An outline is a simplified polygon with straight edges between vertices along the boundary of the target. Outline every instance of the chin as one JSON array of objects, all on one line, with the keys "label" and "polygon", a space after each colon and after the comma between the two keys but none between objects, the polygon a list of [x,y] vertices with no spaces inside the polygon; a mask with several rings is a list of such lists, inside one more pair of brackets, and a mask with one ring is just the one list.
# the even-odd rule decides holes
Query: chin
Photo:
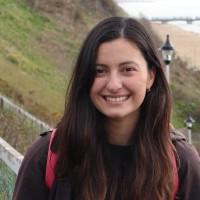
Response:
[{"label": "chin", "polygon": [[115,120],[113,119],[118,120],[125,118],[125,115],[123,115],[120,113],[112,113],[108,114],[104,114],[106,118],[112,119]]}]

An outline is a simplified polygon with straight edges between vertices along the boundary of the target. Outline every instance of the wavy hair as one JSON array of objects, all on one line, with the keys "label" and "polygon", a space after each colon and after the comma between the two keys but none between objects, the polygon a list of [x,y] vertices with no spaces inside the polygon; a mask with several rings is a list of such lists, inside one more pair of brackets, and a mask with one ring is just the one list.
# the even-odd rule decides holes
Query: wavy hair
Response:
[{"label": "wavy hair", "polygon": [[[170,135],[170,129],[169,125],[171,112],[171,95],[162,67],[157,50],[148,32],[140,22],[132,18],[112,17],[103,20],[92,29],[85,40],[78,56],[68,90],[66,102],[65,112],[57,128],[57,134],[54,140],[54,149],[58,155],[58,160],[56,168],[56,176],[59,180],[65,177],[69,179],[75,199],[90,200],[102,200],[106,199],[111,200],[115,199],[117,184],[124,185],[124,189],[122,199],[144,200],[168,200],[171,198],[173,189],[173,167],[169,150],[172,146]],[[151,88],[151,91],[147,93],[141,107],[141,113],[134,132],[132,154],[132,163],[127,172],[128,176],[123,179],[121,183],[113,182],[108,197],[108,179],[106,169],[105,154],[104,145],[105,147],[104,124],[102,114],[95,108],[91,101],[89,93],[95,77],[95,65],[98,48],[102,43],[114,40],[119,38],[124,38],[136,44],[148,64],[148,68],[155,71],[155,80]]]}]

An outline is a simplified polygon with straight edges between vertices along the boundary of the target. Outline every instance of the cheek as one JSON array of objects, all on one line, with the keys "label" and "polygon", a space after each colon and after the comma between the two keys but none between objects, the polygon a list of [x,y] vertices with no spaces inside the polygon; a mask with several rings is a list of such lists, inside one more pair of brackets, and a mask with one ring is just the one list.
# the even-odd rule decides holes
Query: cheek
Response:
[{"label": "cheek", "polygon": [[138,103],[142,103],[146,95],[147,83],[146,85],[147,81],[144,77],[144,79],[135,79],[131,81],[129,81],[126,85],[128,90],[132,93],[134,101],[137,101]]},{"label": "cheek", "polygon": [[96,97],[97,99],[97,95],[102,91],[105,86],[106,82],[105,84],[106,81],[100,78],[96,78],[93,83],[90,91],[90,97],[93,102]]},{"label": "cheek", "polygon": [[131,90],[134,92],[139,93],[141,94],[146,93],[147,85],[147,80],[144,76],[143,78],[139,77],[135,77],[134,79],[130,79],[130,80],[126,82],[126,86]]}]

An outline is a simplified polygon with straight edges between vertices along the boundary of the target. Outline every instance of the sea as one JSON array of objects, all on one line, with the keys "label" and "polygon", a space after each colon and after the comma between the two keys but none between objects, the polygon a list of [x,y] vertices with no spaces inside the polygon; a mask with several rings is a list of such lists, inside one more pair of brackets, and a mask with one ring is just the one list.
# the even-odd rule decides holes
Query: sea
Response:
[{"label": "sea", "polygon": [[[173,0],[173,6],[172,4],[172,0],[168,0],[169,4],[171,2],[169,6],[166,1],[164,3],[162,0],[158,0],[155,2],[156,0],[148,0],[142,2],[142,0],[137,0],[138,3],[134,3],[136,0],[123,0],[125,1],[120,0],[120,3],[117,4],[131,16],[136,17],[144,16],[148,19],[156,17],[162,18],[163,17],[195,17],[200,16],[200,3],[195,5],[196,4],[189,3],[191,4],[185,4],[189,2],[190,1],[186,1],[182,0],[182,4],[181,5],[179,0]],[[187,24],[187,22],[181,21],[175,21],[171,22],[167,22],[170,24],[173,24],[179,27],[184,30],[200,34],[200,21],[195,21],[194,20],[192,24]],[[198,1],[196,0],[189,0],[196,3]],[[179,2],[179,5],[174,3]],[[119,0],[116,0],[116,2],[119,1]]]}]

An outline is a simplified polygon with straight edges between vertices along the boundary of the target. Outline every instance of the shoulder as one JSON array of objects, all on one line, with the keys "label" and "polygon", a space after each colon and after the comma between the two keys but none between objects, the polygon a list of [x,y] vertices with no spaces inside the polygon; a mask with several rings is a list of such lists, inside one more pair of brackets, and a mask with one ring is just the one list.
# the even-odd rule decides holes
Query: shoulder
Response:
[{"label": "shoulder", "polygon": [[182,167],[185,166],[192,166],[199,169],[200,165],[200,158],[198,153],[194,146],[190,144],[187,142],[185,137],[181,132],[174,130],[172,133],[172,141],[175,147],[180,160],[180,164]]},{"label": "shoulder", "polygon": [[19,171],[19,175],[25,171],[28,172],[32,171],[30,170],[35,170],[45,172],[47,156],[48,151],[49,141],[51,131],[47,132],[45,132],[39,135],[41,136],[30,146],[25,155],[21,166]]},{"label": "shoulder", "polygon": [[48,151],[49,140],[51,131],[47,132],[45,132],[39,135],[41,136],[30,146],[25,155],[24,160],[23,162],[31,160],[33,161],[46,160],[46,158]]},{"label": "shoulder", "polygon": [[198,174],[200,171],[200,159],[199,155],[197,151],[193,145],[189,144],[185,141],[177,141],[175,145],[180,161],[181,168],[186,172],[188,168],[189,169],[194,170],[198,170]]},{"label": "shoulder", "polygon": [[187,142],[185,137],[181,132],[174,130],[173,130],[171,134],[172,134],[171,139],[172,137],[172,141],[176,149],[180,162],[180,164],[182,168],[188,166],[199,169],[200,165],[200,158],[198,153],[194,146],[190,144]]},{"label": "shoulder", "polygon": [[45,199],[48,195],[48,189],[46,188],[45,181],[46,164],[48,149],[49,144],[50,132],[48,132],[41,134],[41,135],[31,146],[26,153],[19,171],[15,185],[14,193],[13,195],[13,199],[26,199],[27,196],[30,196],[30,199]]},{"label": "shoulder", "polygon": [[194,146],[188,143],[182,133],[175,131],[173,134],[172,141],[176,149],[178,157],[179,165],[178,169],[179,177],[179,194],[181,198],[182,199],[187,200],[191,199],[195,200],[199,199],[200,193],[200,159],[199,155]]}]

